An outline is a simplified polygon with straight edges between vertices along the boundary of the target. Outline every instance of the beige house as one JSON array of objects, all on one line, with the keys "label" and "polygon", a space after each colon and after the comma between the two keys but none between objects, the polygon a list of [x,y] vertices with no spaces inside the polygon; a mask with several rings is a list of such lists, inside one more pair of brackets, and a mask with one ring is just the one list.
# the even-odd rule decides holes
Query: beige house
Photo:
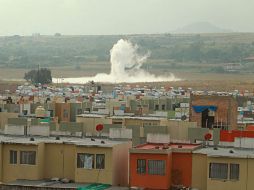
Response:
[{"label": "beige house", "polygon": [[252,190],[254,186],[254,180],[252,179],[254,171],[254,154],[252,149],[244,149],[222,148],[205,148],[194,151],[192,165],[192,187],[201,190]]},{"label": "beige house", "polygon": [[37,180],[56,178],[67,178],[79,183],[101,183],[115,185],[128,186],[128,151],[131,146],[131,143],[126,141],[114,141],[102,139],[78,138],[62,138],[58,139],[51,137],[52,138],[33,137],[29,138],[23,137],[0,136],[1,143],[0,146],[0,181],[6,183],[14,181],[18,179]]}]

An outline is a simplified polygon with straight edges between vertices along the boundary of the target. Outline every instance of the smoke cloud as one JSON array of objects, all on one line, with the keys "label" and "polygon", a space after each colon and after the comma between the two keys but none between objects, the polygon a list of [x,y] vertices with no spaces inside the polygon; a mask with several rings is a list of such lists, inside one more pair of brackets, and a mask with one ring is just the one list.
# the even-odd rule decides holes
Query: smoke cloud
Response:
[{"label": "smoke cloud", "polygon": [[[64,78],[64,82],[75,83],[85,83],[91,81],[97,82],[120,83],[125,82],[129,83],[142,82],[149,82],[170,81],[174,81],[178,80],[171,72],[166,76],[156,76],[142,69],[141,67],[149,57],[150,53],[144,55],[140,55],[137,53],[138,47],[137,45],[133,45],[130,41],[126,40],[120,39],[113,47],[110,51],[111,70],[110,74],[100,73],[93,77],[68,78]],[[58,79],[53,79],[54,83]]]}]

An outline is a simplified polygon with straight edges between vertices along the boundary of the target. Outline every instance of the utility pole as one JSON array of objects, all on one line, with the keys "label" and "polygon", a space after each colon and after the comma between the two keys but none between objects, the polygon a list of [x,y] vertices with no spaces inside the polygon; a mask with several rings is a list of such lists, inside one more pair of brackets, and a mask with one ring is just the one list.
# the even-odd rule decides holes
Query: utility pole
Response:
[{"label": "utility pole", "polygon": [[40,96],[39,98],[40,90],[39,86],[40,74],[40,64],[38,64],[38,67],[37,78],[38,92],[38,101],[40,104]]}]

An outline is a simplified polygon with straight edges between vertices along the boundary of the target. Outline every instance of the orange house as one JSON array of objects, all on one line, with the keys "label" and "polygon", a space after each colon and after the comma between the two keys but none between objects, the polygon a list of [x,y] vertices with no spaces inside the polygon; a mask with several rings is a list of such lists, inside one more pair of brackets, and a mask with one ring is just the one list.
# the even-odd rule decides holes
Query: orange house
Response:
[{"label": "orange house", "polygon": [[196,149],[201,146],[198,144],[162,144],[149,143],[140,145],[130,149],[130,175],[129,179],[131,187],[137,187],[153,189],[169,189],[173,186],[180,186],[191,187],[192,175],[192,151]]}]

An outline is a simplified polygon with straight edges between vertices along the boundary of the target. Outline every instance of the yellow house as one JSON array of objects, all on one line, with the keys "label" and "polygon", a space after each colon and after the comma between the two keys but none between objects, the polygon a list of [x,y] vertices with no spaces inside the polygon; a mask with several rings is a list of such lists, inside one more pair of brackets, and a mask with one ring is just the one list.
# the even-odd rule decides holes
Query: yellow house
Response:
[{"label": "yellow house", "polygon": [[208,148],[204,148],[194,151],[192,165],[192,187],[196,188],[199,190],[252,190],[254,187],[254,180],[252,179],[254,171],[254,153],[252,149],[245,149],[223,148],[214,148],[210,147]]},{"label": "yellow house", "polygon": [[48,138],[42,137],[22,137],[0,136],[0,181],[6,183],[14,181],[18,179],[37,180],[56,178],[66,178],[78,183],[101,183],[113,185],[128,186],[128,151],[131,146],[131,143],[126,141],[113,141],[105,139],[75,138],[69,138],[65,137],[57,138],[52,137]]}]

